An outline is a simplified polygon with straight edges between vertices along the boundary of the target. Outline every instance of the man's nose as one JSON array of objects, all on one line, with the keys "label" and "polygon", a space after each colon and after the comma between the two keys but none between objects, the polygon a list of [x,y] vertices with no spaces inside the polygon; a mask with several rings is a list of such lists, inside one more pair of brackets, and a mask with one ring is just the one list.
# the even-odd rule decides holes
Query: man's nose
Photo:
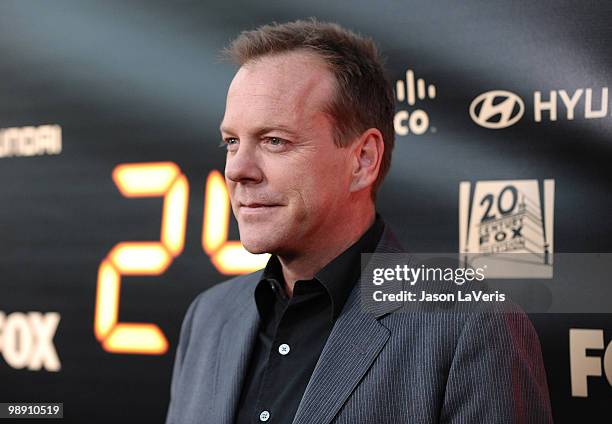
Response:
[{"label": "man's nose", "polygon": [[263,177],[263,173],[257,159],[255,148],[250,146],[246,142],[245,144],[240,145],[237,151],[233,153],[228,153],[226,158],[225,177],[232,182],[248,183],[249,182],[256,183],[261,181]]}]

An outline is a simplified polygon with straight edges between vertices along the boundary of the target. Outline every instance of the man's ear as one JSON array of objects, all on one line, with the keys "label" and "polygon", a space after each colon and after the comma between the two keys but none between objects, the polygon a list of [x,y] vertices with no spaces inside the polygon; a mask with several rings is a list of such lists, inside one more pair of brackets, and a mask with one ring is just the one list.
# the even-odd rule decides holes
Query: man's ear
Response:
[{"label": "man's ear", "polygon": [[377,178],[384,150],[384,145],[382,133],[377,128],[370,128],[361,134],[358,139],[353,143],[354,149],[352,155],[352,168],[350,192],[357,192],[373,185]]}]

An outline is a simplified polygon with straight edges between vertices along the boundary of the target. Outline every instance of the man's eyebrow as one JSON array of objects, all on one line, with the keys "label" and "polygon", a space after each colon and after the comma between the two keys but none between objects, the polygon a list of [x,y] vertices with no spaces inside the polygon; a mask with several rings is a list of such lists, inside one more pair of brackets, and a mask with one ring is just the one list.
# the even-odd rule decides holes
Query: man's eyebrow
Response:
[{"label": "man's eyebrow", "polygon": [[[279,131],[284,132],[296,138],[298,135],[293,129],[285,125],[281,124],[273,124],[263,127],[257,128],[253,130],[252,135],[256,136],[260,136],[266,133],[275,131]],[[220,133],[235,134],[237,133],[230,128],[222,125],[220,127]]]},{"label": "man's eyebrow", "polygon": [[224,127],[222,123],[219,128],[219,131],[222,133],[232,133],[231,129],[227,127]]}]

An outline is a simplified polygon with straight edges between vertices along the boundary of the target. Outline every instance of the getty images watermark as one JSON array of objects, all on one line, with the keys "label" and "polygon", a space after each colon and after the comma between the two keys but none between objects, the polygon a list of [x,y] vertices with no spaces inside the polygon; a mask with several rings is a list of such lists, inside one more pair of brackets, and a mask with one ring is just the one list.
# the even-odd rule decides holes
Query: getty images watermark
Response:
[{"label": "getty images watermark", "polygon": [[404,312],[464,312],[488,310],[512,309],[517,305],[527,313],[608,313],[612,308],[612,285],[609,280],[612,273],[612,253],[558,253],[545,255],[541,253],[487,252],[478,253],[422,254],[392,253],[362,254],[360,292],[362,306],[366,312],[379,314],[394,311],[400,308]]},{"label": "getty images watermark", "polygon": [[[414,287],[421,282],[424,287],[434,282],[445,283],[451,283],[457,286],[462,286],[468,283],[485,281],[485,272],[487,265],[476,268],[428,266],[423,265],[412,267],[406,264],[401,265],[397,264],[393,267],[381,267],[372,269],[372,283],[376,286],[380,286],[386,283],[400,283],[404,286]],[[381,289],[372,292],[372,299],[376,302],[383,302],[387,301],[394,302],[477,302],[481,301],[490,302],[502,302],[506,301],[506,295],[496,290],[493,294],[481,289],[446,291],[440,291],[440,287],[433,287],[434,290],[421,289],[416,291],[407,289],[403,289],[398,292],[388,293]]]}]

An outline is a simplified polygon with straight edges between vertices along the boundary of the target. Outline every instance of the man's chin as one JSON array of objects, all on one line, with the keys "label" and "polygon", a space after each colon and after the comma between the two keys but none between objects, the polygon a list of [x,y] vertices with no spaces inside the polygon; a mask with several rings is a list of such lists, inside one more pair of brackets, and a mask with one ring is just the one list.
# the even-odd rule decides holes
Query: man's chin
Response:
[{"label": "man's chin", "polygon": [[262,240],[253,239],[246,237],[241,237],[241,242],[243,246],[249,253],[253,254],[257,254],[270,253],[273,249],[270,243],[266,241]]},{"label": "man's chin", "polygon": [[250,253],[255,254],[270,253],[274,251],[275,243],[272,239],[274,233],[272,229],[256,228],[258,229],[252,228],[245,229],[240,227],[240,240],[244,248]]},{"label": "man's chin", "polygon": [[251,222],[243,220],[238,220],[238,225],[241,243],[248,252],[255,254],[270,253],[274,253],[285,244],[287,241],[283,234],[286,234],[285,226],[276,220],[267,222]]}]

